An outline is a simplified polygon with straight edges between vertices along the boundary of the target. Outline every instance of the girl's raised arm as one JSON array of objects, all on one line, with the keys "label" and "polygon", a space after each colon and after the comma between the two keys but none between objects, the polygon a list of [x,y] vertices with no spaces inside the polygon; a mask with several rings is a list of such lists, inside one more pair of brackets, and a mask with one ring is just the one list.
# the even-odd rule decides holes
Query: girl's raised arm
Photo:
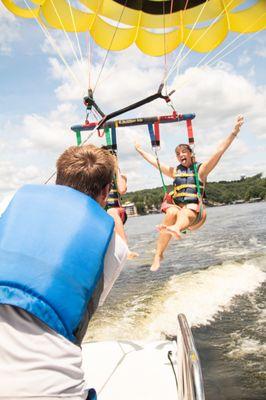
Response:
[{"label": "girl's raised arm", "polygon": [[[135,147],[138,153],[148,162],[153,166],[158,169],[158,165],[157,162],[156,157],[149,153],[143,150],[140,144],[136,142],[135,145]],[[165,164],[160,162],[160,166],[162,173],[171,178],[175,177],[174,176],[175,170],[173,167],[168,166]]]},{"label": "girl's raised arm", "polygon": [[117,158],[115,156],[115,172],[117,189],[120,194],[123,195],[127,192],[127,179],[125,175],[121,174],[120,168],[119,167]]},{"label": "girl's raised arm", "polygon": [[199,169],[199,175],[200,179],[204,182],[209,174],[216,166],[220,160],[222,156],[229,147],[238,134],[242,125],[244,121],[243,115],[242,117],[241,115],[237,117],[236,123],[231,133],[227,136],[225,140],[220,143],[218,147],[214,153],[209,159],[208,161],[202,163]]}]

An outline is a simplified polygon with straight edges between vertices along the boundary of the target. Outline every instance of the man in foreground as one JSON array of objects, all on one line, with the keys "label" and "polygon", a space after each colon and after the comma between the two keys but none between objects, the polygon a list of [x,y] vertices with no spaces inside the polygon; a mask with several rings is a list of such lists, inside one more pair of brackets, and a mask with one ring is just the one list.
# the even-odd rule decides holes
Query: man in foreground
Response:
[{"label": "man in foreground", "polygon": [[114,220],[102,209],[105,207],[114,173],[114,161],[109,152],[91,145],[79,147],[70,147],[58,158],[56,185],[28,185],[21,188],[16,194],[0,219],[0,372],[1,383],[0,399],[85,399],[84,378],[81,366],[81,349],[80,344],[86,332],[89,320],[98,305],[103,303],[114,282],[119,275],[126,259],[128,250],[126,245],[119,236],[114,234]]}]

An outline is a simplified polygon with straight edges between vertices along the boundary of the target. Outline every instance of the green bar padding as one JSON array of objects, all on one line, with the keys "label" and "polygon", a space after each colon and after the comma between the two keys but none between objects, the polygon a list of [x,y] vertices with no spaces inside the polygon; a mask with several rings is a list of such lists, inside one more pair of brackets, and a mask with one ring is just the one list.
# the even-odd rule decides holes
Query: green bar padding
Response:
[{"label": "green bar padding", "polygon": [[76,137],[78,147],[80,144],[81,146],[81,132],[80,131],[76,131]]},{"label": "green bar padding", "polygon": [[106,128],[104,129],[106,141],[107,146],[112,146],[112,145],[111,129],[110,128]]}]

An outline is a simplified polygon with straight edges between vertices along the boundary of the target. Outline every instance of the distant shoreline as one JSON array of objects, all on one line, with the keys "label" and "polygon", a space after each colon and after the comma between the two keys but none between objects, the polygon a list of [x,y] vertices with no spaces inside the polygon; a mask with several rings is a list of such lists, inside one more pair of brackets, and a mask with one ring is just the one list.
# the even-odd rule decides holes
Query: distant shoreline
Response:
[{"label": "distant shoreline", "polygon": [[[227,181],[211,182],[207,184],[205,190],[206,198],[205,207],[211,207],[230,205],[247,204],[259,202],[266,200],[266,178],[262,177],[262,173],[260,173],[250,177],[246,177],[242,176],[241,179],[233,181]],[[141,215],[152,213],[157,213],[160,209],[164,193],[161,187],[150,189],[145,189],[127,193],[123,197],[123,204],[128,205],[132,208],[131,213]],[[167,188],[169,193],[173,188],[170,184]]]}]

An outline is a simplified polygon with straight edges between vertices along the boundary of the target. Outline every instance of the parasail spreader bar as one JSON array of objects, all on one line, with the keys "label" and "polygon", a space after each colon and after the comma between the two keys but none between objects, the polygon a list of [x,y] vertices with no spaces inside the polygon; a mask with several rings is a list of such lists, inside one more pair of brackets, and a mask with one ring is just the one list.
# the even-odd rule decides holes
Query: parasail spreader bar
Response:
[{"label": "parasail spreader bar", "polygon": [[163,82],[159,87],[157,92],[156,93],[145,98],[139,101],[119,110],[113,112],[109,114],[104,117],[102,123],[100,123],[100,127],[102,127],[105,122],[106,121],[111,119],[117,116],[132,110],[140,107],[155,100],[160,98],[166,101],[167,103],[170,102],[170,97],[175,91],[176,90],[171,91],[168,95],[163,95],[162,92],[164,86]]},{"label": "parasail spreader bar", "polygon": [[[100,128],[124,127],[133,126],[152,124],[158,121],[160,124],[177,122],[191,120],[195,118],[195,114],[191,113],[192,114],[180,114],[174,113],[171,115],[159,116],[145,117],[126,119],[114,120],[108,121],[102,124]],[[99,122],[88,122],[83,125],[75,125],[71,127],[71,130],[75,132],[89,131],[94,129],[98,126]]]}]

